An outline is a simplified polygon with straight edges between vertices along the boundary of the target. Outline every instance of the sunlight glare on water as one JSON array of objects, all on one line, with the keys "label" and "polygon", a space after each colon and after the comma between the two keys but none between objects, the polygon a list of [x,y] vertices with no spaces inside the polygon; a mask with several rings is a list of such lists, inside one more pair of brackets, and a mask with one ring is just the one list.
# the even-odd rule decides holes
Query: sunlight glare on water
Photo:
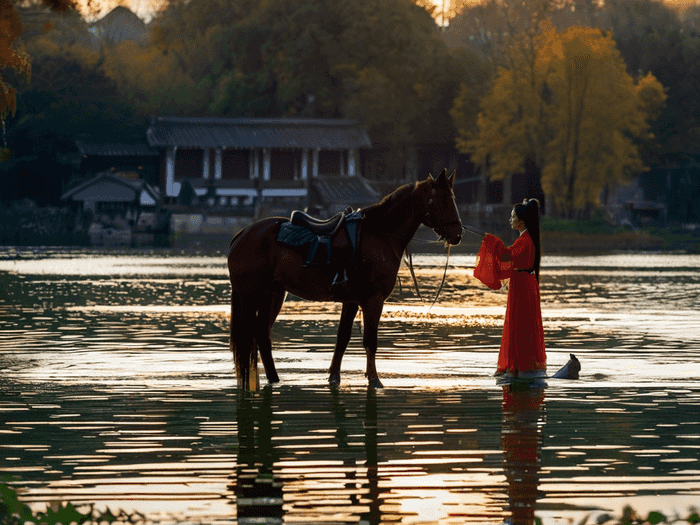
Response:
[{"label": "sunlight glare on water", "polygon": [[700,492],[698,389],[700,325],[700,255],[633,254],[587,257],[544,257],[541,286],[549,369],[553,374],[574,352],[583,364],[580,381],[549,380],[545,390],[512,391],[496,386],[493,376],[507,295],[478,285],[470,275],[474,256],[452,256],[445,285],[435,306],[429,307],[440,284],[445,256],[415,256],[421,301],[405,268],[382,317],[377,365],[386,389],[367,390],[359,318],[345,359],[340,390],[326,386],[340,308],[288,298],[273,330],[274,358],[283,383],[242,399],[237,391],[228,341],[229,284],[224,257],[129,252],[123,255],[87,250],[5,250],[0,258],[0,344],[0,469],[27,502],[39,509],[55,499],[144,513],[154,522],[250,523],[254,522],[379,523],[531,523],[534,515],[549,523],[568,523],[633,505],[639,512],[685,510],[697,503]]}]

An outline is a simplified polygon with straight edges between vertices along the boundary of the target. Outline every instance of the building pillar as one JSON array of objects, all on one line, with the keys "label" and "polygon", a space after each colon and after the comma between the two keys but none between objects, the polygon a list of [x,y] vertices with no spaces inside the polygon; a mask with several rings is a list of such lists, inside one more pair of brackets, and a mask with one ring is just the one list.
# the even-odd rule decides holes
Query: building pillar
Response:
[{"label": "building pillar", "polygon": [[257,173],[256,168],[257,160],[256,149],[249,149],[249,180],[253,180],[257,179]]},{"label": "building pillar", "polygon": [[355,176],[356,174],[356,149],[351,149],[349,150],[348,151],[348,175],[351,176]]},{"label": "building pillar", "polygon": [[202,178],[206,180],[210,178],[210,148],[204,148],[203,161],[203,167]]},{"label": "building pillar", "polygon": [[252,148],[250,156],[250,177],[253,181],[259,179],[259,150]]},{"label": "building pillar", "polygon": [[301,156],[301,180],[308,180],[308,171],[309,166],[308,157],[309,149],[303,149]]},{"label": "building pillar", "polygon": [[263,148],[263,181],[269,181],[271,177],[271,148]]},{"label": "building pillar", "polygon": [[345,152],[344,150],[343,150],[339,151],[340,156],[340,160],[339,164],[340,168],[340,175],[345,177],[346,173]]},{"label": "building pillar", "polygon": [[214,180],[222,180],[222,148],[216,148],[215,151],[214,175]]},{"label": "building pillar", "polygon": [[317,178],[319,173],[319,150],[318,148],[313,150],[312,157],[312,176],[313,178]]},{"label": "building pillar", "polygon": [[174,196],[174,182],[175,160],[177,147],[166,149],[165,191],[166,197],[170,197]]}]

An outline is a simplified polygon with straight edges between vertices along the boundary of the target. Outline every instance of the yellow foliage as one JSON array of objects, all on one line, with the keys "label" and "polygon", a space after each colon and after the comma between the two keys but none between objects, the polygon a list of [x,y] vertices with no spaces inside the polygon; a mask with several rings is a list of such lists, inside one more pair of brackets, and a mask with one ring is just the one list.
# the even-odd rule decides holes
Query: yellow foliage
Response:
[{"label": "yellow foliage", "polygon": [[146,115],[155,108],[169,106],[173,108],[184,106],[180,94],[193,86],[191,79],[184,73],[173,52],[165,53],[155,46],[142,47],[132,40],[125,40],[105,51],[103,69],[106,75],[115,81],[123,94],[129,98],[132,105],[138,113]]},{"label": "yellow foliage", "polygon": [[5,81],[1,71],[9,68],[24,76],[28,79],[30,74],[30,63],[28,55],[16,45],[16,39],[21,31],[21,25],[19,19],[12,3],[5,0],[1,0],[0,5],[0,120],[4,121],[8,114],[14,114],[16,110],[16,89]]},{"label": "yellow foliage", "polygon": [[635,82],[627,73],[624,62],[611,37],[591,28],[572,27],[562,34],[552,28],[538,36],[534,44],[535,60],[513,60],[517,67],[500,70],[491,90],[482,101],[477,129],[471,133],[460,126],[457,99],[453,113],[459,134],[457,146],[462,151],[471,153],[474,161],[481,164],[488,157],[491,178],[500,179],[521,169],[524,161],[528,156],[535,158],[541,170],[541,184],[546,195],[551,196],[559,212],[570,213],[589,204],[597,204],[601,190],[609,184],[623,181],[631,175],[645,170],[633,140],[650,138],[649,120],[659,115],[666,97],[658,80],[650,73]]}]

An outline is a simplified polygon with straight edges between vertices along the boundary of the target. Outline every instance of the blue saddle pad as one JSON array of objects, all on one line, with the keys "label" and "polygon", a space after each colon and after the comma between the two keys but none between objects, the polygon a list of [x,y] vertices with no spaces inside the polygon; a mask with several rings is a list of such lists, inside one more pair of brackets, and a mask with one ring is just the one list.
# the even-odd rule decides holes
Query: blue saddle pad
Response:
[{"label": "blue saddle pad", "polygon": [[[280,225],[280,230],[276,240],[290,246],[301,246],[310,244],[305,263],[310,264],[313,260],[320,244],[322,243],[326,246],[327,259],[326,263],[330,263],[331,241],[330,236],[318,236],[304,226],[295,225],[290,222],[285,222]],[[352,249],[351,261],[354,256],[357,244],[357,239],[359,231],[359,222],[362,217],[360,210],[345,215],[345,224],[350,240]]]}]

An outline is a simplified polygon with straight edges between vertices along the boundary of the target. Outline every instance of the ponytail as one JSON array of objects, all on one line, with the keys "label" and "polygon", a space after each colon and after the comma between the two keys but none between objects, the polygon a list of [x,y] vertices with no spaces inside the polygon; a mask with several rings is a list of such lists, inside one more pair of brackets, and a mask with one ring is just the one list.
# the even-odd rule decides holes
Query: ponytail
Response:
[{"label": "ponytail", "polygon": [[532,240],[535,247],[535,256],[533,265],[531,269],[535,274],[538,281],[539,281],[541,254],[540,219],[540,202],[536,199],[524,199],[522,204],[517,204],[514,208],[516,216],[525,223],[525,226]]}]

